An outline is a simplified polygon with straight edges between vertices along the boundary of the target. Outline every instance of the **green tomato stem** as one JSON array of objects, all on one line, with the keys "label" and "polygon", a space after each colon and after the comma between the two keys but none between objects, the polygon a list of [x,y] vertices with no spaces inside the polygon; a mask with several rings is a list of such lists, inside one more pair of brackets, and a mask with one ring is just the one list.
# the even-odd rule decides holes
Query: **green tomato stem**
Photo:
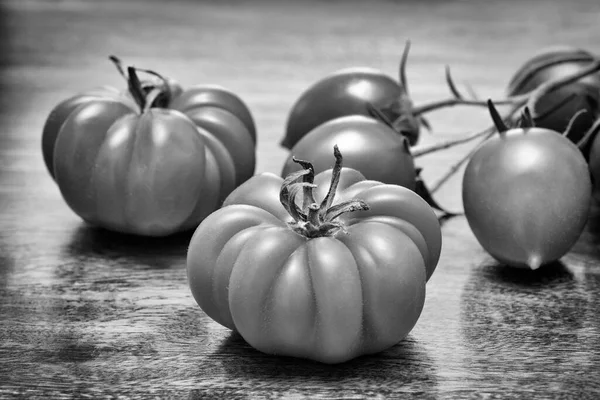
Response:
[{"label": "green tomato stem", "polygon": [[124,70],[122,62],[119,58],[113,55],[111,55],[110,54],[109,59],[116,67],[121,76],[127,81],[128,81],[128,78],[125,73]]},{"label": "green tomato stem", "polygon": [[497,131],[502,134],[508,130],[508,128],[504,122],[503,119],[498,112],[492,100],[490,98],[488,101],[488,105],[489,111],[495,127],[496,127]]},{"label": "green tomato stem", "polygon": [[[289,224],[294,231],[308,238],[330,236],[340,231],[346,232],[344,224],[336,219],[344,213],[362,210],[368,210],[369,206],[363,200],[352,199],[333,206],[333,200],[340,180],[343,158],[336,144],[333,151],[336,159],[328,192],[320,204],[315,201],[313,191],[316,186],[314,182],[314,166],[309,162],[293,158],[293,160],[303,166],[304,170],[292,173],[284,179],[280,192],[280,202],[293,219]],[[302,202],[296,201],[299,195],[303,196]],[[298,207],[298,203],[302,203],[302,208]]]},{"label": "green tomato stem", "polygon": [[522,128],[530,128],[535,126],[533,118],[530,111],[529,107],[524,107],[522,111],[519,123],[519,127]]},{"label": "green tomato stem", "polygon": [[406,76],[406,67],[409,53],[411,44],[410,40],[407,40],[402,54],[399,66],[399,81],[400,85],[403,90],[404,94],[408,96],[409,94],[408,84]]},{"label": "green tomato stem", "polygon": [[[151,105],[166,108],[168,107],[173,95],[168,79],[155,71],[129,66],[126,73],[121,60],[114,55],[110,55],[109,59],[115,66],[120,74],[127,82],[129,91],[136,102],[139,106],[142,113],[146,108],[146,104],[153,90],[158,89],[159,93],[152,96]],[[156,84],[144,85],[138,78],[137,72],[143,72],[154,76],[160,79],[162,83],[159,88]]]},{"label": "green tomato stem", "polygon": [[579,149],[583,149],[591,139],[595,137],[598,132],[600,132],[600,118],[598,118],[586,133],[576,144]]},{"label": "green tomato stem", "polygon": [[142,113],[146,113],[149,109],[153,107],[154,103],[155,100],[163,93],[162,90],[158,89],[159,88],[154,88],[145,96],[144,103],[144,108],[142,109]]},{"label": "green tomato stem", "polygon": [[129,90],[132,96],[140,108],[140,111],[143,112],[146,108],[146,100],[144,92],[142,88],[141,83],[137,75],[135,68],[131,66],[127,68]]},{"label": "green tomato stem", "polygon": [[306,209],[315,201],[312,189],[315,185],[310,186],[314,180],[314,167],[310,162],[294,158],[293,156],[293,161],[301,165],[307,173],[303,177],[303,181],[305,184],[303,187],[303,202],[302,209]]},{"label": "green tomato stem", "polygon": [[[167,78],[160,74],[152,70],[144,69],[133,67],[137,71],[146,73],[154,76],[158,78],[162,81],[162,89],[160,92],[161,97],[160,100],[160,107],[167,108],[171,101],[173,96],[172,92],[171,87]],[[151,85],[150,90],[155,88],[157,86]],[[159,98],[157,95],[155,100]]]},{"label": "green tomato stem", "polygon": [[565,130],[562,134],[564,137],[568,137],[568,136],[571,132],[577,119],[582,115],[588,112],[584,109],[580,109],[572,116]]}]

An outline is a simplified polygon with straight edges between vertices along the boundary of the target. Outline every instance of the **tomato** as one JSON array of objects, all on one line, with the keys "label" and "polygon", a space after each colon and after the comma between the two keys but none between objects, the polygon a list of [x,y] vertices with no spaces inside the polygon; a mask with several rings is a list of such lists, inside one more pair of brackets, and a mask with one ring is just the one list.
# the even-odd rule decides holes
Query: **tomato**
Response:
[{"label": "tomato", "polygon": [[[581,114],[574,122],[567,136],[575,143],[579,142],[600,114],[600,73],[594,73],[586,76],[574,83],[562,87],[542,96],[535,105],[536,113],[543,116],[535,120],[536,126],[553,130],[557,132],[564,132],[575,114],[581,110],[585,110],[586,114]],[[568,76],[581,71],[592,63],[595,59],[594,55],[581,49],[566,47],[556,47],[543,50],[524,63],[511,78],[506,92],[510,96],[528,93],[549,80]]]},{"label": "tomato", "polygon": [[[525,62],[515,73],[511,78],[508,85],[507,92],[510,95],[515,95],[527,93],[538,87],[541,84],[555,78],[564,77],[571,75],[582,70],[595,60],[595,56],[586,50],[563,46],[556,46],[558,47],[547,48],[540,51]],[[600,87],[600,74],[592,74],[578,80],[586,85]]]},{"label": "tomato", "polygon": [[217,208],[231,191],[253,175],[255,166],[255,138],[247,126],[249,113],[240,99],[231,92],[215,86],[198,86],[179,91],[172,80],[168,85],[141,83],[137,77],[136,69],[128,68],[130,94],[121,93],[115,89],[104,89],[75,96],[62,102],[53,109],[45,124],[42,137],[44,159],[66,202],[74,212],[89,223],[120,232],[153,236],[162,236],[196,227],[201,220]]},{"label": "tomato", "polygon": [[334,168],[313,176],[313,166],[304,162],[305,169],[284,179],[269,173],[257,175],[233,191],[226,200],[223,207],[210,215],[199,225],[191,240],[187,256],[187,272],[190,289],[197,303],[207,315],[222,325],[238,332],[251,346],[265,353],[311,359],[330,364],[343,362],[362,355],[379,352],[392,346],[406,337],[418,320],[424,303],[426,282],[438,263],[441,247],[441,230],[435,213],[419,196],[404,187],[368,180],[356,170],[341,167],[341,156],[338,151]]},{"label": "tomato", "polygon": [[381,121],[360,115],[350,115],[331,120],[315,128],[293,146],[281,172],[281,176],[285,176],[302,168],[293,161],[294,157],[298,159],[311,160],[316,172],[322,172],[332,167],[330,149],[337,144],[344,155],[345,166],[358,170],[368,179],[402,186],[415,190],[416,171],[413,158],[410,152],[406,138]]},{"label": "tomato", "polygon": [[[572,142],[556,132],[544,128],[530,127],[507,129],[497,124],[500,134],[486,141],[474,154],[468,162],[463,178],[463,201],[466,218],[475,236],[484,249],[502,263],[514,266],[528,266],[534,270],[542,265],[559,259],[571,249],[581,234],[586,223],[590,207],[591,183],[586,162],[582,154]],[[490,102],[490,111],[499,118]]]},{"label": "tomato", "polygon": [[406,76],[406,65],[411,42],[407,42],[400,61],[398,81],[378,70],[366,67],[357,67],[345,68],[334,72],[316,82],[303,92],[292,108],[288,116],[285,135],[279,144],[290,150],[301,138],[320,125],[326,122],[343,116],[356,115],[371,116],[370,112],[365,105],[370,104],[381,110],[391,121],[397,121],[402,128],[403,133],[412,145],[417,144],[421,124],[427,125],[426,121],[418,116],[419,112],[413,110],[412,101],[409,94]]},{"label": "tomato", "polygon": [[[365,103],[369,102],[380,108],[388,107],[400,98],[405,102],[406,94],[402,85],[387,75],[377,70],[363,67],[364,68],[349,68],[337,71],[318,81],[306,90],[295,103],[288,117],[285,136],[281,142],[282,147],[290,149],[305,135],[320,125],[330,120],[349,115],[358,115],[369,116]],[[399,113],[390,110],[390,118],[394,119],[398,117]],[[418,137],[414,135],[412,140],[416,143]]]},{"label": "tomato", "polygon": [[121,99],[125,101],[126,97],[122,92],[115,88],[107,86],[93,89],[73,96],[63,101],[53,108],[46,120],[42,134],[42,152],[45,164],[50,174],[54,177],[53,167],[54,155],[54,146],[59,132],[62,125],[72,112],[80,106],[89,102],[104,98],[108,98]]}]

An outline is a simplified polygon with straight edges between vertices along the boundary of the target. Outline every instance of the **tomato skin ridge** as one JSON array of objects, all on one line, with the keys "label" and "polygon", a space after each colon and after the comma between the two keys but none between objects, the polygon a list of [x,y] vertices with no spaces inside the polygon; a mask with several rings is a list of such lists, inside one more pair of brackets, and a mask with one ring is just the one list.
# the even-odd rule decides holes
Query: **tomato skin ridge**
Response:
[{"label": "tomato skin ridge", "polygon": [[[363,331],[361,337],[361,345],[358,350],[359,354],[370,354],[379,352],[396,344],[407,336],[416,323],[422,311],[425,299],[426,279],[426,270],[423,258],[418,247],[408,235],[392,226],[377,222],[366,222],[360,225],[354,225],[347,236],[343,236],[340,240],[345,244],[354,257],[360,277],[363,294]],[[356,243],[356,236],[352,238],[352,231],[357,229],[376,226],[385,225],[403,242],[402,248],[406,250],[410,249],[410,253],[403,253],[412,255],[411,259],[416,261],[420,264],[408,269],[403,266],[411,264],[404,260],[400,260],[395,257],[391,264],[386,267],[403,281],[411,282],[406,289],[415,291],[414,296],[407,296],[411,299],[408,303],[403,299],[402,304],[411,312],[403,322],[410,321],[410,326],[403,324],[400,330],[386,333],[381,330],[390,328],[380,317],[377,323],[377,314],[375,310],[382,311],[378,306],[373,309],[368,308],[370,295],[374,290],[368,290],[372,281],[377,286],[381,285],[380,279],[389,280],[395,276],[387,276],[383,278],[369,274],[369,264],[373,265],[375,269],[379,270],[389,262],[381,252],[377,252],[366,243]],[[404,275],[408,272],[413,274],[409,280]],[[414,300],[418,300],[416,307],[412,308]],[[393,314],[397,311],[393,310],[387,310]],[[397,295],[404,297],[405,293]],[[413,283],[415,278],[418,283]]]},{"label": "tomato skin ridge", "polygon": [[[230,281],[233,271],[236,266],[244,248],[251,238],[250,234],[256,234],[256,232],[262,229],[268,229],[270,226],[264,223],[259,223],[258,225],[250,226],[242,229],[236,233],[224,244],[216,261],[216,266],[215,271],[222,263],[222,258],[228,248],[232,248],[237,252],[230,264],[224,265],[229,271],[227,278],[227,285],[225,290],[227,294],[227,299],[223,299],[222,306],[218,308],[225,313],[224,317],[221,312],[221,316],[226,323],[221,323],[225,326],[237,332],[237,329],[231,315],[231,307],[229,303]],[[214,279],[212,287],[212,294],[214,299],[219,299],[219,279]],[[242,244],[236,242],[242,237],[244,237]]]},{"label": "tomato skin ridge", "polygon": [[421,233],[415,225],[401,218],[392,216],[391,217],[375,216],[365,218],[363,219],[351,219],[347,221],[349,227],[362,223],[381,223],[392,227],[403,233],[411,239],[417,246],[423,258],[424,266],[427,266],[429,262],[429,248],[427,242]]},{"label": "tomato skin ridge", "polygon": [[[209,316],[230,329],[236,329],[232,322],[229,326],[212,316],[220,313],[213,304],[214,300],[212,296],[215,290],[212,284],[215,268],[214,264],[227,242],[231,241],[233,236],[244,230],[265,224],[280,223],[278,219],[266,211],[253,206],[243,205],[232,205],[220,209],[208,216],[196,229],[190,241],[186,258],[188,283],[193,296],[198,304]],[[218,248],[208,246],[210,240],[223,240],[219,238],[224,236],[225,240]],[[218,229],[212,228],[213,224],[219,227]],[[241,224],[241,228],[235,226]]]}]

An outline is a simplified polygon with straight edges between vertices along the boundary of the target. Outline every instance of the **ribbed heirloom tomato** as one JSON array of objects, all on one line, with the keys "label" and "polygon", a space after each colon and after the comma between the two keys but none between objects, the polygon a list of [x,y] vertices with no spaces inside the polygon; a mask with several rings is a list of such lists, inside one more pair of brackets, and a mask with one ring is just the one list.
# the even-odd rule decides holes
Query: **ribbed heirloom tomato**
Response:
[{"label": "ribbed heirloom tomato", "polygon": [[426,282],[435,270],[441,251],[441,231],[436,215],[426,202],[412,191],[402,187],[365,179],[358,171],[341,167],[341,156],[337,147],[335,167],[314,176],[312,165],[304,161],[298,161],[306,168],[283,179],[271,173],[256,175],[231,193],[221,208],[210,215],[199,225],[191,240],[187,256],[188,283],[195,300],[205,313],[217,322],[239,333],[251,346],[265,353],[311,359],[325,363],[340,363],[362,355],[382,351],[401,341],[416,324],[424,304]]},{"label": "ribbed heirloom tomato", "polygon": [[124,93],[112,88],[104,88],[74,96],[58,104],[49,115],[43,130],[42,147],[45,163],[70,208],[82,218],[92,224],[120,232],[152,236],[162,236],[196,227],[203,218],[219,207],[230,192],[254,174],[256,133],[251,114],[244,103],[234,94],[218,86],[199,85],[184,90],[175,81],[161,77],[160,82],[140,81],[136,71],[156,73],[129,67],[126,75],[117,62],[121,72],[128,80],[129,91]]}]

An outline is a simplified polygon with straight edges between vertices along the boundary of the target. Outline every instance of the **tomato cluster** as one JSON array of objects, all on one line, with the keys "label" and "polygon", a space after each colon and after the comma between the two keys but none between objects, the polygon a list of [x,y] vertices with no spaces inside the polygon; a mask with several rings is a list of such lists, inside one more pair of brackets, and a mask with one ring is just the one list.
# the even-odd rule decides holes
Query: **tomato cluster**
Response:
[{"label": "tomato cluster", "polygon": [[[593,188],[600,180],[600,58],[580,49],[560,48],[542,52],[525,63],[508,83],[506,99],[484,101],[461,94],[445,69],[451,97],[416,106],[410,98],[405,71],[410,47],[408,42],[401,57],[398,81],[372,68],[349,68],[332,73],[307,89],[290,110],[285,135],[279,144],[290,151],[280,173],[255,174],[257,131],[249,108],[235,93],[216,85],[197,85],[185,89],[176,81],[149,70],[123,66],[116,57],[110,57],[127,83],[127,89],[102,88],[78,94],[59,103],[51,112],[42,131],[43,159],[68,206],[86,222],[111,230],[138,235],[163,236],[194,228],[187,255],[188,282],[195,301],[210,318],[242,335],[249,344],[263,352],[337,363],[389,348],[407,336],[416,323],[424,306],[426,286],[441,258],[442,234],[436,210],[444,212],[431,194],[466,161],[462,187],[464,213],[474,235],[484,249],[503,264],[534,269],[564,256],[578,239],[587,220]],[[424,115],[433,110],[457,105],[487,107],[494,124],[481,132],[425,148],[416,146],[422,126],[431,129]],[[483,140],[430,190],[421,179],[416,157],[479,138]],[[509,111],[501,116],[493,104],[509,105]],[[150,77],[140,81],[140,73]]]},{"label": "tomato cluster", "polygon": [[[465,213],[470,226],[482,247],[502,263],[515,266],[527,266],[533,269],[559,259],[571,249],[580,236],[586,224],[591,203],[592,182],[599,182],[600,152],[600,139],[597,134],[600,123],[600,78],[595,57],[584,50],[567,48],[556,48],[539,53],[526,62],[515,74],[508,85],[507,92],[514,97],[531,92],[521,115],[514,114],[508,120],[519,125],[509,130],[490,100],[489,107],[498,134],[488,140],[474,152],[465,170],[462,188]],[[555,84],[570,77],[579,78],[562,87]]]}]

